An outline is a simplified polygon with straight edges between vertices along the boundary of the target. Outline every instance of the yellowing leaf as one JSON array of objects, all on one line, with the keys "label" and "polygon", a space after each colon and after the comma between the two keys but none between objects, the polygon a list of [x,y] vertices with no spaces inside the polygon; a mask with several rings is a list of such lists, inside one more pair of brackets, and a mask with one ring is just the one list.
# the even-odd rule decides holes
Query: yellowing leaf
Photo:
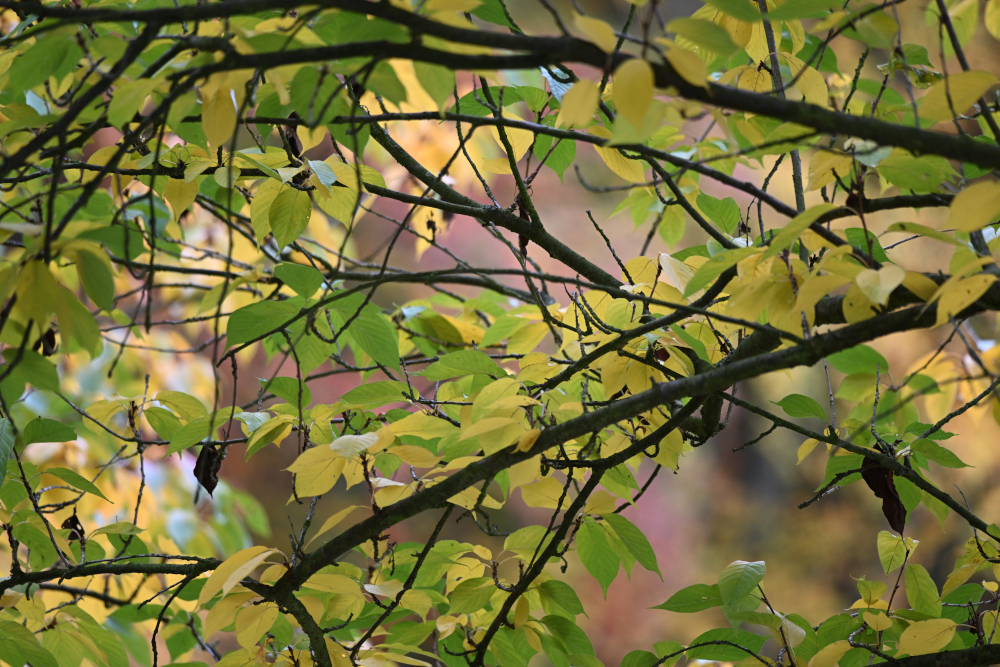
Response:
[{"label": "yellowing leaf", "polygon": [[921,117],[936,121],[941,121],[953,118],[957,114],[962,114],[971,106],[992,86],[998,83],[998,78],[992,73],[976,70],[954,74],[934,85],[921,100],[919,111]]},{"label": "yellowing leaf", "polygon": [[[559,506],[559,501],[564,492],[564,485],[557,479],[551,475],[537,482],[521,487],[522,499],[527,506],[554,509]],[[562,505],[564,509],[568,505],[569,499],[564,497]]]},{"label": "yellowing leaf", "polygon": [[[608,167],[619,176],[628,181],[636,183],[645,182],[645,162],[627,159],[615,148],[607,148],[595,145],[595,149]],[[589,129],[590,134],[604,138],[608,138],[612,135],[606,128],[594,126]]]},{"label": "yellowing leaf", "polygon": [[422,447],[414,445],[403,445],[390,448],[387,452],[398,457],[408,464],[417,468],[430,468],[436,466],[440,460],[439,456],[428,450]]},{"label": "yellowing leaf", "polygon": [[947,617],[911,623],[903,632],[899,640],[897,651],[898,656],[909,655],[913,656],[934,653],[940,650],[949,644],[956,630],[956,623]]},{"label": "yellowing leaf", "polygon": [[333,529],[350,514],[361,506],[351,505],[339,511],[327,519],[320,527],[306,545],[307,547],[320,536]]},{"label": "yellowing leaf", "polygon": [[205,136],[213,149],[224,146],[234,134],[237,123],[236,110],[232,96],[232,90],[226,87],[221,87],[203,101],[202,112],[202,125]]},{"label": "yellowing leaf", "polygon": [[391,424],[392,431],[396,436],[411,435],[427,440],[448,435],[457,431],[456,427],[443,419],[431,416],[421,412],[416,412],[411,415]]},{"label": "yellowing leaf", "polygon": [[775,255],[792,244],[801,234],[805,230],[823,214],[835,208],[832,204],[824,203],[812,207],[799,214],[785,225],[783,229],[772,238],[769,246],[763,257],[765,259]]},{"label": "yellowing leaf", "polygon": [[588,40],[592,42],[602,50],[607,53],[613,53],[617,44],[617,38],[613,28],[608,24],[601,20],[583,15],[577,14],[574,19],[575,26]]},{"label": "yellowing leaf", "polygon": [[832,667],[852,648],[849,641],[845,639],[834,642],[826,646],[813,656],[808,663],[808,667]]},{"label": "yellowing leaf", "polygon": [[956,315],[977,301],[990,287],[997,280],[996,276],[985,274],[979,274],[956,282],[943,289],[938,300],[937,317],[935,326],[939,326],[949,321],[952,316]]},{"label": "yellowing leaf", "polygon": [[537,440],[541,432],[539,429],[530,429],[522,434],[519,438],[516,450],[517,451],[521,452],[530,450]]},{"label": "yellowing leaf", "polygon": [[188,208],[194,203],[199,187],[197,182],[171,178],[168,180],[163,192],[164,199],[169,203],[174,215],[175,220]]},{"label": "yellowing leaf", "polygon": [[557,126],[574,127],[583,127],[588,125],[592,120],[598,106],[600,95],[599,87],[595,82],[585,79],[581,79],[575,83],[571,89],[563,96],[557,121]]},{"label": "yellowing leaf", "polygon": [[981,181],[968,186],[956,195],[949,208],[947,227],[969,232],[977,230],[996,221],[1000,216],[1000,183],[993,181]]},{"label": "yellowing leaf", "polygon": [[[513,156],[516,161],[522,159],[521,158],[534,141],[534,134],[528,130],[508,127],[504,127],[504,131],[513,151]],[[503,150],[505,150],[497,127],[492,125],[491,131],[498,146]],[[505,111],[503,115],[503,119],[510,120],[521,121],[522,119],[516,115]]]},{"label": "yellowing leaf", "polygon": [[295,474],[295,484],[296,494],[302,497],[319,496],[330,490],[339,478],[348,460],[327,446],[318,446],[304,451],[288,469]]},{"label": "yellowing leaf", "polygon": [[802,443],[797,451],[797,464],[801,464],[804,459],[816,448],[819,443],[818,440],[810,438]]},{"label": "yellowing leaf", "polygon": [[797,79],[796,87],[802,95],[806,102],[824,107],[828,106],[828,88],[822,75],[816,70],[798,58],[783,52],[780,56],[787,62],[793,79]]},{"label": "yellowing leaf", "polygon": [[894,622],[883,613],[877,612],[874,613],[865,611],[862,615],[866,623],[873,629],[877,631],[883,631],[889,629]]},{"label": "yellowing leaf", "polygon": [[679,76],[689,83],[696,86],[707,87],[707,69],[705,64],[697,54],[671,44],[667,44],[667,49],[665,53],[666,60]]},{"label": "yellowing leaf", "polygon": [[255,546],[240,551],[220,564],[206,582],[199,596],[199,605],[203,605],[213,598],[219,592],[225,595],[276,550],[261,546]]},{"label": "yellowing leaf", "polygon": [[216,603],[208,613],[205,625],[205,636],[209,637],[232,623],[243,604],[257,596],[251,592],[237,592],[225,597]]},{"label": "yellowing leaf", "polygon": [[271,601],[258,605],[252,605],[243,609],[236,618],[236,624],[237,642],[244,648],[255,646],[257,642],[273,625],[279,613],[277,605]]},{"label": "yellowing leaf", "polygon": [[855,278],[855,282],[861,291],[874,303],[885,306],[891,294],[903,281],[906,275],[906,271],[897,265],[887,264],[877,271],[870,269],[861,270]]},{"label": "yellowing leaf", "polygon": [[829,151],[819,151],[811,157],[809,167],[809,182],[806,190],[810,191],[819,189],[826,185],[834,182],[838,177],[846,183],[850,178],[853,162],[852,156],[837,152]]},{"label": "yellowing leaf", "polygon": [[617,112],[628,120],[636,129],[641,130],[643,126],[643,122],[653,100],[654,74],[651,66],[648,62],[634,57],[622,63],[615,71],[613,80],[614,84],[612,94]]}]

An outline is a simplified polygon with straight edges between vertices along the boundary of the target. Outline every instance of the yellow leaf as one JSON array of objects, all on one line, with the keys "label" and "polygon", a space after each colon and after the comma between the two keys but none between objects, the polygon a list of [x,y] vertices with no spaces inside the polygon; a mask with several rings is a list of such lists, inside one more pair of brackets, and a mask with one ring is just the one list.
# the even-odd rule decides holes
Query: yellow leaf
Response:
[{"label": "yellow leaf", "polygon": [[225,595],[246,576],[276,550],[261,546],[255,546],[240,551],[220,564],[206,582],[199,596],[199,605],[203,605],[213,598],[219,592]]},{"label": "yellow leaf", "polygon": [[855,282],[859,288],[872,302],[883,306],[887,305],[889,297],[895,288],[901,285],[906,275],[906,271],[897,265],[887,264],[877,271],[870,269],[861,270],[855,278]]},{"label": "yellow leaf", "polygon": [[[469,510],[476,510],[476,504],[480,497],[481,492],[479,488],[470,487],[457,494],[449,498],[448,502],[455,504]],[[481,505],[486,508],[493,509],[498,509],[503,506],[488,494],[486,494],[481,501]]]},{"label": "yellow leaf", "polygon": [[779,56],[785,59],[788,64],[793,79],[798,79],[795,87],[799,90],[806,102],[824,107],[828,106],[828,88],[822,75],[816,70],[791,54],[783,53]]},{"label": "yellow leaf", "polygon": [[194,181],[185,181],[181,179],[174,179],[172,178],[168,180],[163,192],[164,199],[168,202],[174,214],[175,221],[189,207],[193,204],[199,189],[198,183]]},{"label": "yellow leaf", "polygon": [[581,79],[575,83],[571,89],[563,96],[557,121],[557,126],[576,127],[584,127],[589,125],[598,106],[600,94],[599,86],[595,82],[585,79]]},{"label": "yellow leaf", "polygon": [[798,449],[797,454],[797,464],[799,464],[819,445],[818,440],[810,438],[802,443]]},{"label": "yellow leaf", "polygon": [[526,597],[522,595],[523,596],[519,597],[515,606],[514,621],[514,625],[515,631],[519,630],[529,619],[530,611],[530,606]]},{"label": "yellow leaf", "polygon": [[950,204],[947,227],[969,232],[977,230],[996,221],[1000,215],[1000,183],[992,181],[981,181],[968,186],[956,195]]},{"label": "yellow leaf", "polygon": [[939,326],[949,321],[949,319],[977,301],[990,287],[997,280],[996,276],[985,274],[979,274],[959,281],[945,288],[938,299],[937,318],[935,326]]},{"label": "yellow leaf", "polygon": [[443,419],[431,416],[421,412],[416,412],[390,425],[395,436],[412,435],[428,440],[448,435],[457,431],[456,427]]},{"label": "yellow leaf", "polygon": [[422,590],[414,589],[405,591],[400,600],[399,606],[405,609],[415,612],[421,617],[425,617],[433,605],[433,602],[428,593]]},{"label": "yellow leaf", "polygon": [[991,35],[996,39],[1000,40],[1000,0],[987,0],[985,8],[984,19],[984,24]]},{"label": "yellow leaf", "polygon": [[625,61],[615,70],[612,96],[618,113],[631,123],[638,130],[642,129],[645,117],[653,100],[654,84],[654,74],[651,65],[647,62],[636,57]]},{"label": "yellow leaf", "polygon": [[856,284],[852,284],[845,295],[842,304],[842,308],[846,321],[852,324],[869,319],[876,314],[875,305],[864,295]]},{"label": "yellow leaf", "polygon": [[[505,127],[505,133],[513,151],[515,161],[520,160],[523,155],[532,144],[534,140],[534,134],[528,130],[515,128]],[[505,150],[497,127],[492,125],[491,130],[494,138],[501,150]],[[505,119],[519,121],[524,120],[516,115],[505,111],[503,117]],[[505,160],[508,164],[509,171],[509,161]]]},{"label": "yellow leaf", "polygon": [[331,450],[329,446],[317,446],[303,452],[287,470],[295,474],[295,484],[296,494],[301,497],[306,497],[322,495],[332,488],[345,468],[347,461],[344,457]]},{"label": "yellow leaf", "polygon": [[252,605],[243,609],[236,618],[236,624],[237,642],[244,648],[255,646],[264,633],[270,630],[278,616],[279,612],[277,605],[271,601],[258,605]]},{"label": "yellow leaf", "polygon": [[705,64],[698,55],[685,49],[668,44],[665,54],[666,60],[679,76],[690,84],[707,88],[707,70]]},{"label": "yellow leaf", "polygon": [[204,133],[210,145],[214,148],[222,147],[233,135],[237,126],[236,110],[232,97],[232,90],[226,87],[222,87],[203,101],[202,116],[202,124]]},{"label": "yellow leaf", "polygon": [[[548,509],[556,509],[559,505],[559,500],[563,496],[564,488],[563,484],[553,476],[550,475],[537,482],[521,487],[522,500],[528,507],[538,507]],[[569,502],[569,498],[563,498],[562,505],[564,509]]]},{"label": "yellow leaf", "polygon": [[819,151],[811,157],[809,168],[809,181],[807,190],[811,191],[819,189],[826,185],[834,182],[838,177],[843,181],[848,180],[851,174],[853,162],[852,156],[837,152],[827,151]]},{"label": "yellow leaf", "polygon": [[302,145],[302,153],[321,144],[325,138],[327,130],[326,126],[321,126],[311,129],[305,125],[301,125],[296,129],[296,134]]},{"label": "yellow leaf", "polygon": [[1000,81],[995,75],[985,71],[974,70],[951,75],[933,86],[921,100],[919,112],[922,118],[938,121],[951,119],[957,114],[962,114],[971,106],[992,86]]},{"label": "yellow leaf", "polygon": [[909,655],[913,656],[934,653],[948,645],[955,633],[956,625],[951,619],[941,618],[911,623],[900,636],[896,656]]},{"label": "yellow leaf", "polygon": [[586,38],[597,46],[606,53],[611,53],[615,50],[617,43],[617,38],[613,28],[608,24],[601,20],[583,15],[577,14],[574,20],[575,25],[578,30],[583,33]]},{"label": "yellow leaf", "polygon": [[845,639],[833,642],[822,649],[809,661],[808,667],[832,667],[852,648],[849,641]]},{"label": "yellow leaf", "polygon": [[334,528],[351,513],[361,506],[351,505],[339,511],[327,519],[317,531],[307,544],[307,547],[321,535]]},{"label": "yellow leaf", "polygon": [[237,613],[244,603],[258,596],[250,591],[240,593],[234,593],[225,597],[215,604],[209,612],[206,619],[205,636],[209,637],[232,623],[235,619]]},{"label": "yellow leaf", "polygon": [[894,622],[883,613],[874,613],[865,611],[862,615],[865,621],[871,628],[877,631],[883,631],[889,629]]},{"label": "yellow leaf", "polygon": [[326,593],[332,593],[338,595],[362,597],[361,585],[346,575],[334,574],[327,574],[319,573],[311,576],[303,585],[306,588]]},{"label": "yellow leaf", "polygon": [[616,508],[616,499],[609,492],[603,489],[599,489],[591,495],[583,511],[584,514],[596,514],[601,515],[613,512]]},{"label": "yellow leaf", "polygon": [[463,429],[460,436],[460,440],[466,440],[499,429],[507,427],[509,425],[519,425],[515,419],[506,417],[491,417],[478,420],[467,428]]},{"label": "yellow leaf", "polygon": [[801,234],[805,230],[823,214],[835,208],[832,204],[823,203],[812,207],[801,213],[787,223],[783,229],[771,239],[770,246],[764,255],[763,260],[776,255],[782,250],[791,245]]},{"label": "yellow leaf", "polygon": [[[616,148],[607,148],[595,145],[595,149],[608,167],[619,176],[628,181],[638,183],[645,182],[645,162],[627,159]],[[598,137],[609,138],[612,134],[605,128],[596,126],[589,129],[590,133]]]},{"label": "yellow leaf", "polygon": [[403,460],[407,464],[419,468],[430,468],[436,466],[440,459],[436,454],[422,447],[414,445],[403,445],[389,448],[387,452],[396,456]]},{"label": "yellow leaf", "polygon": [[530,429],[522,434],[519,438],[517,448],[516,446],[516,451],[522,452],[530,450],[542,432],[538,429]]}]

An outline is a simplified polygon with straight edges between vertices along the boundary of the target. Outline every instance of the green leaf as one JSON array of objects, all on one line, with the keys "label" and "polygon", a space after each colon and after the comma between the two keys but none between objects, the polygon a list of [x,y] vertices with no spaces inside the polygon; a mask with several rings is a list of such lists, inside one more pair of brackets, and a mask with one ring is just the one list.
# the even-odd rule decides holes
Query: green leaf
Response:
[{"label": "green leaf", "polygon": [[[790,221],[786,225],[780,232],[771,239],[769,246],[762,259],[774,256],[791,245],[814,222],[823,214],[835,208],[832,204],[825,203],[814,206],[799,214]],[[742,0],[732,0],[737,2]]]},{"label": "green leaf", "polygon": [[[54,364],[37,352],[25,348],[21,353],[21,358],[13,372],[27,382],[40,389],[57,392],[60,390],[58,372]],[[18,350],[14,348],[9,348],[3,351],[2,356],[8,363],[12,363],[18,355]]]},{"label": "green leaf", "polygon": [[[768,16],[771,21],[783,21],[824,16],[828,11],[841,8],[842,3],[838,0],[790,0],[782,5],[768,12]],[[908,60],[908,64],[913,65],[913,61]]]},{"label": "green leaf", "polygon": [[710,0],[707,4],[711,5],[726,14],[745,22],[754,23],[760,22],[761,18],[760,12],[756,7],[746,0]]},{"label": "green leaf", "polygon": [[825,421],[827,417],[824,409],[818,402],[811,398],[800,394],[791,394],[778,401],[772,401],[770,402],[781,407],[785,413],[794,418],[802,418],[815,417]]},{"label": "green leaf", "polygon": [[404,394],[410,390],[405,383],[396,381],[386,380],[367,383],[358,386],[346,393],[342,398],[345,402],[358,405],[362,405],[369,409],[392,403],[409,401]]},{"label": "green leaf", "polygon": [[145,531],[130,522],[118,522],[104,526],[92,532],[92,537],[105,534],[110,535],[137,535]]},{"label": "green leaf", "polygon": [[710,259],[699,268],[686,286],[684,292],[685,297],[690,296],[706,288],[711,284],[728,269],[743,259],[758,252],[756,248],[738,248],[721,252]]},{"label": "green leaf", "polygon": [[239,309],[232,314],[229,319],[226,332],[228,347],[240,345],[263,337],[270,332],[280,327],[299,312],[299,308],[286,301],[265,301],[252,304]]},{"label": "green leaf", "polygon": [[651,667],[658,663],[658,657],[654,654],[648,651],[642,650],[633,650],[623,657],[620,667]]},{"label": "green leaf", "polygon": [[[847,455],[831,456],[828,460],[825,475],[821,484],[817,487],[817,491],[830,484],[837,475],[852,470],[860,470],[863,464],[863,456],[852,454]],[[840,480],[838,483],[842,486],[849,484],[861,478],[860,472],[856,472]]]},{"label": "green leaf", "polygon": [[34,667],[59,667],[59,664],[55,658],[47,649],[43,648],[34,634],[25,627],[12,621],[0,621],[0,659],[11,665],[19,665],[30,664]]},{"label": "green leaf", "polygon": [[458,584],[448,597],[451,604],[449,614],[473,613],[485,607],[496,590],[491,578],[479,577],[463,581]]},{"label": "green leaf", "polygon": [[913,610],[935,617],[941,617],[942,606],[939,596],[939,592],[934,582],[925,568],[919,564],[907,563],[905,573],[905,588],[907,600]]},{"label": "green leaf", "polygon": [[[713,222],[728,235],[734,236],[741,219],[739,206],[733,198],[729,197],[721,200],[701,192],[696,199],[697,207]],[[670,22],[672,28],[677,24],[687,21],[695,21],[699,30],[704,29],[706,24],[715,28],[728,39],[729,35],[726,31],[710,21],[695,19],[681,19]],[[716,49],[712,49],[718,53],[723,53]]]},{"label": "green leaf", "polygon": [[[287,377],[276,377],[270,380],[262,379],[259,382],[261,387],[266,387],[268,391],[281,398],[293,406],[299,406],[299,394],[300,384],[297,378]],[[302,383],[301,387],[302,399],[302,403],[301,407],[304,408],[312,402],[311,392],[306,384]]]},{"label": "green leaf", "polygon": [[666,602],[651,608],[680,613],[692,613],[719,606],[723,604],[719,586],[715,584],[695,584],[682,589],[673,594]]},{"label": "green leaf", "polygon": [[[12,422],[7,418],[0,418],[0,465],[5,466],[13,450],[15,444],[15,440]],[[0,485],[4,480],[0,478]]]},{"label": "green leaf", "polygon": [[274,275],[291,288],[298,294],[306,298],[311,298],[323,284],[324,278],[323,274],[314,267],[290,263],[282,263],[274,267]]},{"label": "green leaf", "polygon": [[877,550],[884,572],[888,574],[901,566],[906,558],[908,550],[911,554],[919,543],[911,538],[900,537],[886,531],[880,531],[877,537]]},{"label": "green leaf", "polygon": [[398,337],[395,330],[386,317],[373,306],[364,308],[362,313],[349,327],[350,334],[363,351],[370,356],[377,362],[391,369],[397,369],[399,364]]},{"label": "green leaf", "polygon": [[[206,416],[193,421],[187,424],[174,434],[167,449],[166,456],[186,449],[200,442],[211,435],[210,418]],[[221,426],[220,420],[216,419],[214,423],[215,427]]]},{"label": "green leaf", "polygon": [[55,76],[58,81],[74,67],[84,55],[74,38],[64,36],[41,38],[14,60],[8,72],[7,92],[20,93],[33,88],[46,81],[51,76]]},{"label": "green leaf", "polygon": [[874,375],[877,367],[882,375],[889,371],[889,364],[881,354],[867,345],[859,345],[849,349],[829,355],[826,360],[837,370],[845,374],[869,373]]},{"label": "green leaf", "polygon": [[462,350],[443,355],[435,362],[422,371],[412,374],[421,376],[432,382],[447,380],[462,376],[480,373],[495,378],[506,377],[507,373],[500,368],[491,358],[484,353],[477,350]]},{"label": "green leaf", "polygon": [[476,17],[488,22],[505,27],[513,27],[507,18],[504,8],[500,0],[484,0],[470,12]]},{"label": "green leaf", "polygon": [[145,409],[143,413],[149,423],[161,439],[169,440],[184,426],[179,418],[167,409],[160,407],[153,406]]},{"label": "green leaf", "polygon": [[65,442],[77,439],[77,434],[72,428],[54,420],[42,418],[36,418],[27,424],[23,434],[25,445],[41,442]]},{"label": "green leaf", "polygon": [[299,237],[306,229],[311,214],[312,206],[308,192],[292,188],[288,188],[278,193],[269,209],[268,218],[272,234],[279,248],[284,248]]},{"label": "green leaf", "polygon": [[631,522],[620,514],[610,513],[601,516],[608,523],[630,552],[645,569],[657,573],[662,581],[662,575],[659,570],[655,552],[645,535]]},{"label": "green leaf", "polygon": [[579,614],[585,613],[583,606],[577,594],[571,586],[559,579],[552,579],[539,585],[538,592],[546,615],[562,615],[572,618]]},{"label": "green leaf", "polygon": [[927,439],[919,439],[910,445],[911,451],[918,452],[922,454],[932,461],[942,466],[952,468],[970,467],[959,459],[954,453],[931,440]]},{"label": "green leaf", "polygon": [[[762,636],[739,629],[715,629],[704,633],[693,640],[690,645],[694,647],[687,650],[686,655],[689,660],[705,660],[735,662],[740,661],[759,652],[769,637]],[[697,645],[716,641],[727,641],[745,648],[746,650],[726,644],[709,644],[701,647]]]},{"label": "green leaf", "polygon": [[49,468],[42,472],[53,475],[70,485],[78,489],[99,497],[109,502],[111,502],[99,489],[98,487],[75,471],[64,468]]},{"label": "green leaf", "polygon": [[114,278],[111,271],[105,262],[92,253],[84,250],[79,250],[76,254],[78,276],[88,297],[99,307],[103,310],[110,311],[114,308],[115,298],[115,291]]},{"label": "green leaf", "polygon": [[587,634],[572,620],[559,616],[545,616],[541,621],[557,641],[568,656],[594,656],[595,652],[592,644]]},{"label": "green leaf", "polygon": [[737,560],[725,568],[719,578],[718,586],[720,595],[724,604],[728,606],[740,601],[758,586],[767,570],[764,561],[749,562]]},{"label": "green leaf", "polygon": [[590,574],[600,583],[606,600],[608,588],[618,574],[620,559],[612,550],[602,529],[598,524],[589,521],[582,523],[577,534],[577,552],[581,561]]},{"label": "green leaf", "polygon": [[[62,285],[56,290],[55,311],[61,339],[64,343],[70,341],[81,349],[86,350],[93,360],[98,357],[103,349],[103,341],[100,330],[92,314],[80,301],[75,294]],[[73,351],[73,346],[68,344],[69,351]]]}]

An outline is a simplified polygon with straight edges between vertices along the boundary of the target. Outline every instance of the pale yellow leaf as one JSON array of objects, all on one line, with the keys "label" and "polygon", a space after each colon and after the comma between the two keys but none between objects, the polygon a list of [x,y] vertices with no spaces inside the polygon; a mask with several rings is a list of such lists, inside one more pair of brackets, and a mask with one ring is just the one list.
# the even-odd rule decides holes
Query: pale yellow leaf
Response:
[{"label": "pale yellow leaf", "polygon": [[[534,140],[534,135],[531,131],[517,128],[505,127],[504,131],[513,151],[513,156],[515,161],[520,160],[523,155],[532,144]],[[506,152],[500,137],[499,130],[496,126],[492,126],[491,131],[496,142],[499,147]],[[503,115],[503,120],[508,120],[519,121],[523,120],[519,116],[505,111]]]},{"label": "pale yellow leaf", "polygon": [[[554,509],[559,506],[559,500],[563,496],[564,486],[558,479],[550,475],[537,482],[521,487],[522,499],[527,506]],[[563,499],[563,507],[565,508],[569,501],[568,497]]]},{"label": "pale yellow leaf", "polygon": [[883,613],[865,612],[862,614],[865,621],[871,628],[877,631],[883,631],[889,629],[894,622]]},{"label": "pale yellow leaf", "polygon": [[1000,183],[988,180],[978,182],[968,186],[956,195],[950,204],[947,227],[969,232],[977,230],[996,221],[1000,216]]},{"label": "pale yellow leaf", "polygon": [[849,641],[845,639],[833,642],[817,652],[809,662],[807,667],[833,667],[852,648]]},{"label": "pale yellow leaf", "polygon": [[574,127],[584,127],[589,125],[598,107],[600,92],[598,85],[594,82],[587,79],[581,79],[575,83],[571,89],[563,96],[557,121],[557,126]]},{"label": "pale yellow leaf", "polygon": [[538,438],[541,433],[541,431],[537,429],[530,429],[522,434],[519,438],[516,450],[517,451],[521,452],[530,450]]},{"label": "pale yellow leaf", "polygon": [[668,45],[665,55],[667,61],[679,76],[692,85],[708,88],[706,65],[697,54],[679,47]]},{"label": "pale yellow leaf", "polygon": [[207,580],[199,595],[199,604],[203,605],[214,597],[217,593],[221,592],[225,595],[246,576],[276,550],[262,546],[254,546],[238,552],[223,562],[219,566]]},{"label": "pale yellow leaf", "polygon": [[645,117],[653,100],[655,78],[652,68],[648,62],[637,58],[633,58],[625,61],[616,69],[614,74],[612,95],[617,112],[626,119],[637,129],[641,130],[643,126]]},{"label": "pale yellow leaf", "polygon": [[517,601],[515,606],[514,621],[514,625],[515,631],[519,630],[529,619],[530,611],[530,606],[526,597],[522,595]]},{"label": "pale yellow leaf", "polygon": [[277,605],[271,601],[258,605],[252,605],[243,609],[237,616],[235,629],[237,634],[237,641],[242,647],[247,648],[254,646],[264,633],[271,629],[279,613]]},{"label": "pale yellow leaf", "polygon": [[[640,183],[645,181],[645,162],[627,159],[615,148],[607,148],[595,145],[595,149],[608,167],[621,178],[631,182]],[[597,137],[610,138],[611,134],[606,128],[596,126],[590,128],[589,132]]]},{"label": "pale yellow leaf", "polygon": [[799,464],[819,445],[818,440],[810,438],[802,443],[798,449],[797,454],[797,464]]},{"label": "pale yellow leaf", "polygon": [[421,412],[416,412],[411,415],[391,424],[391,429],[396,436],[412,435],[427,440],[445,436],[458,431],[456,427],[443,419],[431,416]]},{"label": "pale yellow leaf", "polygon": [[317,446],[303,452],[287,470],[296,474],[295,483],[296,493],[301,497],[322,495],[331,489],[343,471],[347,460],[328,446]]},{"label": "pale yellow leaf", "polygon": [[361,506],[351,505],[339,511],[327,519],[321,526],[307,544],[307,547],[321,535],[333,529],[351,513]]},{"label": "pale yellow leaf", "polygon": [[218,89],[203,102],[202,113],[202,125],[205,136],[213,149],[224,146],[234,134],[237,123],[236,112],[231,89],[223,87]]},{"label": "pale yellow leaf", "polygon": [[872,302],[883,306],[887,305],[889,297],[895,288],[901,285],[906,275],[906,271],[897,265],[887,264],[877,271],[870,269],[861,270],[855,278],[855,282],[859,288]]},{"label": "pale yellow leaf", "polygon": [[896,656],[909,655],[913,656],[934,653],[940,650],[949,644],[956,631],[956,623],[950,619],[944,618],[939,618],[911,623],[900,636]]},{"label": "pale yellow leaf", "polygon": [[431,468],[438,464],[440,457],[434,453],[422,447],[414,445],[403,445],[389,448],[386,452],[398,457],[407,464],[416,468]]},{"label": "pale yellow leaf", "polygon": [[597,46],[606,53],[613,53],[617,44],[617,39],[614,29],[607,23],[601,20],[583,15],[577,14],[574,19],[575,26],[586,38]]},{"label": "pale yellow leaf", "polygon": [[962,114],[980,98],[992,86],[998,83],[998,78],[993,74],[985,71],[973,70],[953,74],[933,86],[921,100],[919,111],[922,118],[938,121],[951,119],[957,114]]}]

